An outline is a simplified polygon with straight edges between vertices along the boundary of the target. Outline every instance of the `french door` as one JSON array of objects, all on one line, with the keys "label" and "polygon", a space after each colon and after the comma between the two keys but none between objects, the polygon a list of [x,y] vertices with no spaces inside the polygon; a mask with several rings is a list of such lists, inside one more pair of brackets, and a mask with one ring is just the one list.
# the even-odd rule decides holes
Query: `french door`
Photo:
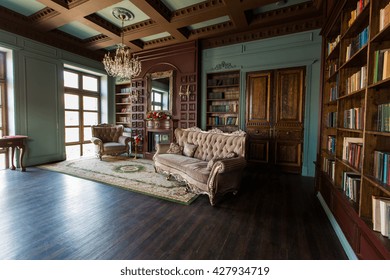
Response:
[{"label": "french door", "polygon": [[64,97],[65,105],[65,135],[66,155],[67,159],[70,159],[93,154],[93,145],[90,140],[92,135],[91,130],[91,126],[100,123],[100,93],[99,91],[100,77],[72,70],[64,70],[64,79],[65,93]]},{"label": "french door", "polygon": [[301,173],[302,165],[302,155],[304,124],[304,94],[305,68],[302,67],[301,67],[247,73],[246,93],[247,97],[246,125],[249,138],[248,149],[247,153],[249,161],[259,163],[276,166],[285,171],[296,173]]}]

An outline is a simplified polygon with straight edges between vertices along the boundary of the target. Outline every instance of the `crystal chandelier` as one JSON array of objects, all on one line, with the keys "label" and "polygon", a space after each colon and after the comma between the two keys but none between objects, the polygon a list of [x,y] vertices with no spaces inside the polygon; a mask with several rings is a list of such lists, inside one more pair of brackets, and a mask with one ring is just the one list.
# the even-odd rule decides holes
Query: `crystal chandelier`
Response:
[{"label": "crystal chandelier", "polygon": [[117,7],[113,9],[112,13],[114,17],[122,21],[122,25],[121,44],[118,44],[117,47],[116,52],[114,57],[111,57],[110,53],[105,54],[103,61],[104,66],[106,71],[109,76],[117,77],[121,80],[129,81],[131,83],[132,78],[139,75],[141,71],[141,65],[140,61],[136,58],[132,57],[130,50],[124,43],[124,35],[123,33],[124,21],[128,21],[134,19],[134,14],[130,11],[124,8]]}]

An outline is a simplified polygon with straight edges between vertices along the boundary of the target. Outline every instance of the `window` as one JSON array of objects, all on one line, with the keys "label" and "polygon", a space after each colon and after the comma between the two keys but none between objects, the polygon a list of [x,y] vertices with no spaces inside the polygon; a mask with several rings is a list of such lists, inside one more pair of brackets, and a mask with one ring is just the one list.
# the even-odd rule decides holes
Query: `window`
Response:
[{"label": "window", "polygon": [[[0,52],[0,138],[7,134],[7,122],[6,89],[6,53],[2,52]],[[9,164],[8,161],[8,149],[0,149],[0,169],[4,169],[8,168]]]},{"label": "window", "polygon": [[65,94],[64,98],[65,106],[65,142],[67,159],[75,158],[87,155],[92,155],[94,147],[90,140],[92,135],[91,132],[91,126],[100,123],[100,77],[73,70],[66,69],[64,72],[64,80]]},{"label": "window", "polygon": [[151,109],[154,110],[162,110],[162,105],[163,105],[162,101],[162,97],[164,93],[158,90],[154,89],[152,89],[151,102]]}]

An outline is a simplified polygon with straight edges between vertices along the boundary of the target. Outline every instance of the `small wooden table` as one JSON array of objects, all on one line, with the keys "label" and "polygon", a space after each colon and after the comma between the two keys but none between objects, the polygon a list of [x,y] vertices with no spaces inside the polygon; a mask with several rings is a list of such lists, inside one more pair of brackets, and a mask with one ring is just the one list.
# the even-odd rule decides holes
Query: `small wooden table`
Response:
[{"label": "small wooden table", "polygon": [[28,136],[19,135],[15,135],[13,136],[3,136],[0,140],[0,148],[10,148],[12,149],[11,166],[11,170],[15,170],[16,168],[14,164],[14,160],[15,148],[18,148],[20,151],[19,163],[21,170],[22,171],[26,171],[26,169],[23,164],[23,158],[25,150],[25,139],[29,138],[28,137]]}]

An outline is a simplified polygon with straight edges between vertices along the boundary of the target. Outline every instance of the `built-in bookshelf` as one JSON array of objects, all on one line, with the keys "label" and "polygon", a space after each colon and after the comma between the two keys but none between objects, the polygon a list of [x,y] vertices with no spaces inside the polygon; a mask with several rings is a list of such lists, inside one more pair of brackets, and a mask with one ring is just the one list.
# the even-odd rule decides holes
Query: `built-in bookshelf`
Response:
[{"label": "built-in bookshelf", "polygon": [[[323,81],[322,96],[320,146],[318,163],[320,168],[318,189],[342,229],[344,234],[358,257],[362,259],[390,259],[390,241],[384,233],[374,227],[374,221],[378,221],[380,211],[374,210],[374,199],[390,199],[389,160],[390,156],[390,60],[389,56],[390,44],[390,7],[389,0],[345,0],[343,1],[331,1],[334,5],[332,14],[328,16],[322,32],[324,45],[323,60]],[[388,223],[389,215],[382,214],[383,223]]]},{"label": "built-in bookshelf", "polygon": [[[145,134],[144,122],[145,116],[145,87],[144,82],[141,78],[137,80],[133,80],[130,85],[130,83],[118,83],[115,87],[115,96],[116,116],[115,118],[116,124],[120,124],[124,126],[127,134],[133,137],[140,136],[144,140]],[[137,146],[137,153],[143,154],[143,141],[140,141]],[[136,151],[135,150],[135,144],[132,140],[132,152]]]},{"label": "built-in bookshelf", "polygon": [[207,126],[207,130],[217,128],[228,132],[238,130],[239,122],[239,105],[240,87],[239,83],[240,79],[240,71],[229,71],[225,72],[211,73],[207,74],[207,114],[206,118]]}]

